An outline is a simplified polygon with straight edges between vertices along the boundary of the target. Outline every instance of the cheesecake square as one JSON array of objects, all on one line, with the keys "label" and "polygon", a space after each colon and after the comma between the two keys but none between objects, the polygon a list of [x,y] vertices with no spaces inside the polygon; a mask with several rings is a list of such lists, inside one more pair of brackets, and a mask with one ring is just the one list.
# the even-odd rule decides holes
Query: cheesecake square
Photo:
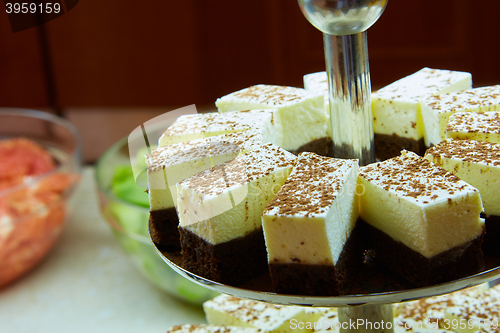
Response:
[{"label": "cheesecake square", "polygon": [[150,206],[150,233],[154,243],[166,250],[173,250],[180,249],[180,237],[178,229],[179,220],[176,209],[177,203],[176,183],[221,163],[231,160],[243,152],[258,148],[273,139],[265,136],[262,132],[253,129],[240,132],[236,132],[164,146],[153,149],[150,154],[146,156],[148,183],[148,191]]},{"label": "cheesecake square", "polygon": [[326,112],[324,105],[324,93],[310,91],[300,88],[262,84],[249,87],[232,93],[217,99],[216,104],[219,112],[223,113],[248,109],[277,109],[283,132],[283,141],[281,147],[291,152],[297,153],[303,151],[313,151],[323,155],[327,152],[331,143],[331,139],[327,134],[327,126],[329,116]]},{"label": "cheesecake square", "polygon": [[500,257],[500,191],[498,191],[500,184],[500,144],[473,140],[458,140],[448,139],[428,149],[425,155],[425,158],[447,170],[466,182],[478,189],[480,193],[484,210],[486,233],[482,247],[484,252],[489,255]]},{"label": "cheesecake square", "polygon": [[455,92],[429,97],[421,102],[421,111],[424,125],[425,143],[427,147],[437,144],[447,138],[446,134],[446,130],[450,116],[457,112],[473,112],[500,111],[500,85],[496,85]]},{"label": "cheesecake square", "polygon": [[182,254],[185,260],[187,269],[194,273],[218,282],[234,285],[238,285],[267,271],[267,256],[262,229],[261,215],[269,201],[272,200],[290,173],[296,156],[270,143],[240,155],[234,159],[206,170],[177,183],[177,198]]},{"label": "cheesecake square", "polygon": [[468,139],[496,143],[500,143],[500,112],[492,111],[487,112],[458,112],[451,115],[447,124],[446,131],[446,137],[453,139]]},{"label": "cheesecake square", "polygon": [[276,111],[268,108],[265,110],[251,110],[243,109],[238,112],[224,114],[216,112],[192,114],[185,115],[178,117],[174,123],[160,136],[158,145],[161,146],[219,135],[243,131],[252,129],[261,131],[265,137],[273,138],[271,141],[281,145],[282,137],[282,131],[280,118]]},{"label": "cheesecake square", "polygon": [[484,235],[484,221],[480,216],[483,208],[479,191],[474,187],[426,159],[406,150],[401,156],[360,168],[359,186],[362,193],[360,197],[360,218],[365,229],[364,234],[369,235],[368,240],[378,259],[388,267],[417,286],[424,286],[456,279],[484,268],[484,259],[481,246]]},{"label": "cheesecake square", "polygon": [[398,156],[401,150],[405,149],[423,155],[425,150],[424,143],[424,132],[420,112],[420,101],[430,96],[456,91],[472,89],[471,73],[427,68],[424,68],[412,74],[388,85],[371,94],[374,125],[376,156],[380,160]]},{"label": "cheesecake square", "polygon": [[[258,329],[263,332],[278,333],[298,332],[300,333],[311,332],[311,329],[306,328],[305,323],[320,316],[315,313],[306,313],[305,307],[279,305],[239,298],[226,295],[221,295],[204,303],[203,308],[206,316],[207,322],[211,324],[247,327]],[[300,322],[305,325],[299,325]]]},{"label": "cheesecake square", "polygon": [[358,160],[338,159],[320,156],[313,153],[301,153],[298,157],[291,174],[276,196],[268,205],[262,215],[262,221],[268,256],[269,268],[274,289],[281,293],[304,295],[339,295],[348,293],[349,283],[357,272],[362,256],[358,239],[353,231],[358,217],[358,206],[355,192],[358,174]]}]

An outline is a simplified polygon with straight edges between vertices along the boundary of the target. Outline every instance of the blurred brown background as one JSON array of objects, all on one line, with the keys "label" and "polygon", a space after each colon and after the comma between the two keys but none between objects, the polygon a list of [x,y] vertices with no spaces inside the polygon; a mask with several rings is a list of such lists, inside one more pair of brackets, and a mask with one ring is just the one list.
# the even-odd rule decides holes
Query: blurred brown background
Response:
[{"label": "blurred brown background", "polygon": [[[12,34],[5,12],[0,14],[0,106],[58,110],[77,125],[84,138],[86,160],[91,162],[120,137],[126,135],[142,122],[169,110],[195,103],[200,111],[214,109],[214,99],[231,92],[255,84],[263,83],[302,86],[302,75],[324,69],[322,35],[305,20],[295,0],[212,1],[116,0],[84,0],[65,15],[40,27]],[[427,0],[415,1],[389,0],[386,10],[380,19],[368,32],[368,38],[372,85],[376,89],[423,67],[463,70],[473,73],[474,87],[500,83],[500,25],[497,18],[500,2],[492,0]]]}]

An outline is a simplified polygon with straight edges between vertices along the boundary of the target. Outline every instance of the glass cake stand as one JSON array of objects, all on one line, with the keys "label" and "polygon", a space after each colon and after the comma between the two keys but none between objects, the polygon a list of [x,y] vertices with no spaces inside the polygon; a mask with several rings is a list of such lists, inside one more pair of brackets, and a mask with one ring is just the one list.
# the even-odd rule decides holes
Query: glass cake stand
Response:
[{"label": "glass cake stand", "polygon": [[[292,305],[318,307],[337,307],[338,309],[341,332],[393,332],[393,315],[392,304],[446,294],[500,278],[500,266],[497,261],[494,267],[490,265],[484,270],[476,274],[448,282],[426,287],[391,291],[356,294],[339,296],[307,296],[280,294],[251,287],[236,287],[215,282],[192,273],[179,265],[178,255],[163,252],[157,248],[158,253],[165,262],[176,272],[187,279],[199,285],[220,293],[231,295],[239,298],[243,298],[283,305]],[[372,323],[372,325],[363,325],[367,323]],[[350,323],[358,323],[351,326]]]}]

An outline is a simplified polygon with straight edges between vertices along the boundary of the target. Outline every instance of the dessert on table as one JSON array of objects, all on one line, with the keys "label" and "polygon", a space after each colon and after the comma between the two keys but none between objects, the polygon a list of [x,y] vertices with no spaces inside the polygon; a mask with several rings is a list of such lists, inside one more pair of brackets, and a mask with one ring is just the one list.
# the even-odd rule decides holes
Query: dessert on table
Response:
[{"label": "dessert on table", "polygon": [[154,243],[165,249],[180,249],[180,238],[178,230],[179,221],[176,209],[177,203],[177,197],[176,184],[181,181],[198,173],[222,163],[234,159],[240,153],[261,147],[264,143],[279,141],[279,137],[265,134],[256,129],[249,129],[242,131],[212,136],[205,138],[171,144],[153,149],[150,154],[146,156],[148,181],[148,188],[150,207],[150,220],[154,227],[151,234]]},{"label": "dessert on table", "polygon": [[492,256],[500,257],[500,156],[500,144],[481,141],[469,140],[458,140],[448,139],[428,149],[425,155],[425,158],[449,171],[461,179],[475,187],[479,190],[484,208],[486,233],[482,247],[485,253]]},{"label": "dessert on table", "polygon": [[216,104],[219,112],[224,112],[245,110],[252,109],[263,109],[270,108],[278,110],[279,117],[283,131],[283,141],[280,146],[288,151],[296,153],[304,151],[310,151],[325,155],[331,152],[331,138],[327,132],[327,128],[329,120],[329,114],[324,106],[324,94],[321,92],[314,92],[300,88],[270,85],[256,85],[232,93],[217,99]]},{"label": "dessert on table", "polygon": [[291,173],[275,197],[267,206],[262,215],[263,230],[266,242],[271,279],[275,290],[280,293],[303,295],[334,295],[347,294],[354,277],[359,271],[362,257],[359,234],[353,232],[358,218],[358,205],[355,191],[358,174],[358,160],[339,159],[320,156],[313,153],[300,153]]},{"label": "dessert on table", "polygon": [[424,128],[425,145],[429,147],[438,143],[446,139],[446,130],[449,118],[453,114],[457,112],[473,112],[500,111],[500,84],[493,86],[489,86],[438,95],[429,97],[421,102],[421,110]]},{"label": "dessert on table", "polygon": [[[255,85],[221,97],[215,102],[219,112],[182,116],[167,129],[160,139],[160,146],[149,155],[149,193],[151,205],[150,231],[154,243],[167,249],[181,249],[183,267],[195,274],[220,283],[240,286],[261,275],[269,276],[274,291],[287,294],[336,295],[348,292],[342,282],[350,279],[366,267],[367,253],[384,266],[388,274],[402,276],[414,286],[426,286],[459,278],[484,269],[484,257],[481,250],[485,225],[480,215],[484,204],[487,231],[492,215],[488,203],[490,194],[445,170],[412,152],[405,152],[386,161],[404,147],[424,155],[425,143],[436,146],[447,135],[464,130],[458,126],[470,122],[494,138],[493,116],[482,111],[496,107],[496,86],[471,89],[470,73],[425,68],[382,89],[373,94],[374,123],[379,162],[362,168],[356,181],[357,168],[350,161],[324,157],[332,154],[328,110],[325,106],[327,87],[324,71],[303,76],[306,89],[268,85]],[[364,230],[364,248],[350,245],[358,229]],[[265,153],[269,148],[285,157],[285,164],[280,164],[273,154]],[[489,173],[484,173],[485,181],[493,181]],[[437,137],[433,127],[444,129]],[[361,219],[356,222],[358,208]],[[328,271],[336,274],[315,274]],[[468,133],[479,133],[474,128]]]},{"label": "dessert on table", "polygon": [[372,93],[372,112],[373,110],[376,155],[378,159],[383,160],[399,155],[400,151],[404,149],[415,152],[421,155],[425,152],[423,126],[420,114],[420,101],[430,96],[451,92],[472,89],[471,73],[424,68],[414,73]]},{"label": "dessert on table", "polygon": [[262,229],[261,215],[269,201],[271,201],[285,181],[292,169],[296,156],[273,144],[269,143],[241,155],[230,161],[218,165],[177,183],[177,199],[182,252],[186,267],[191,272],[222,283],[235,285],[243,283],[267,271],[267,256]]},{"label": "dessert on table", "polygon": [[458,139],[467,139],[490,142],[500,143],[500,112],[496,111],[491,111],[487,112],[456,112],[450,116],[446,128],[446,134],[447,138]]},{"label": "dessert on table", "polygon": [[483,209],[479,191],[475,188],[451,173],[414,153],[404,151],[401,156],[360,168],[360,184],[364,192],[360,197],[360,218],[364,223],[366,239],[374,249],[378,260],[417,286],[427,286],[459,278],[478,271],[484,268],[484,261],[481,246],[484,235],[484,220],[479,217]]}]

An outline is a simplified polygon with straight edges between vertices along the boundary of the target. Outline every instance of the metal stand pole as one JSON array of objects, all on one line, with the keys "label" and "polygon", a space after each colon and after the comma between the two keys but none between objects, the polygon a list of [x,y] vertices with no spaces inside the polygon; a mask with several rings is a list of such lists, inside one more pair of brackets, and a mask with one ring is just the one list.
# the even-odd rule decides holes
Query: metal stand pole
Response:
[{"label": "metal stand pole", "polygon": [[394,333],[393,310],[391,304],[382,304],[380,305],[368,305],[344,307],[338,308],[339,318],[339,322],[341,326],[340,332],[345,333]]},{"label": "metal stand pole", "polygon": [[323,33],[324,41],[326,68],[328,76],[330,117],[335,157],[360,159],[360,166],[374,162],[374,144],[373,121],[371,106],[371,89],[366,31],[357,34],[339,36]]}]

